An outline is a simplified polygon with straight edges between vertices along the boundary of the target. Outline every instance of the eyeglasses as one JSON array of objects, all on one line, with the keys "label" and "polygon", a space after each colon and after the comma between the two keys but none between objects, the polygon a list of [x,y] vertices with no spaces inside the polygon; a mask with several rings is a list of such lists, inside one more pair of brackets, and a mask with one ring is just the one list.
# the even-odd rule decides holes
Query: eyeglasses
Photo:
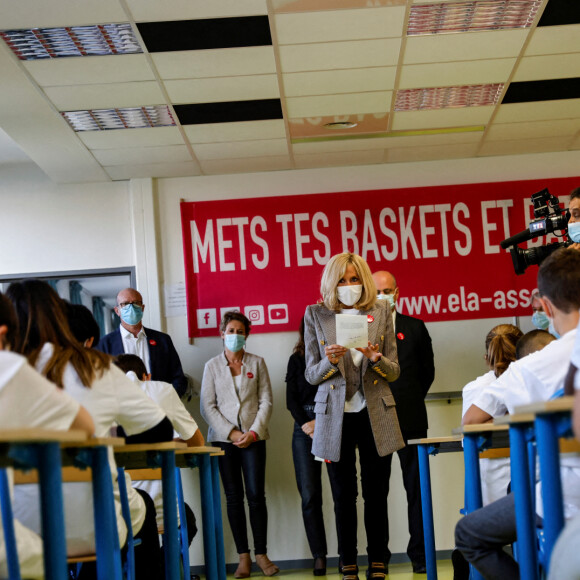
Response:
[{"label": "eyeglasses", "polygon": [[140,308],[143,308],[144,304],[140,301],[131,301],[129,302],[123,302],[119,303],[119,307],[122,308],[123,308],[129,305],[134,305]]}]

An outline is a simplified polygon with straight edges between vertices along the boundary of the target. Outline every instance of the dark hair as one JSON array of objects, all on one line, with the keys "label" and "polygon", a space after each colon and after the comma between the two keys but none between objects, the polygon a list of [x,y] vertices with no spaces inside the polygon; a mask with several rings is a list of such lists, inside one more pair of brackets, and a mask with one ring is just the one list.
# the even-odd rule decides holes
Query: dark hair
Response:
[{"label": "dark hair", "polygon": [[76,339],[83,345],[89,338],[94,338],[93,344],[97,345],[100,339],[100,330],[99,326],[90,310],[83,305],[73,304],[65,301],[65,306],[69,327]]},{"label": "dark hair", "polygon": [[18,341],[18,320],[14,309],[9,299],[0,292],[0,325],[5,325],[7,328],[6,339],[8,344],[12,347]]},{"label": "dark hair", "polygon": [[302,357],[306,356],[305,355],[305,347],[304,330],[305,328],[304,317],[302,317],[299,329],[299,338],[294,348],[293,353],[297,354]]},{"label": "dark hair", "polygon": [[516,359],[520,359],[534,352],[541,350],[548,344],[556,339],[551,333],[545,330],[535,329],[523,335],[517,343],[516,348]]},{"label": "dark hair", "polygon": [[537,284],[541,296],[547,298],[561,311],[567,314],[580,308],[580,251],[570,248],[560,248],[545,259],[540,266],[538,273]]},{"label": "dark hair", "polygon": [[139,356],[132,354],[121,354],[113,358],[113,363],[125,373],[132,371],[136,374],[139,380],[142,380],[143,376],[148,374],[144,362]]},{"label": "dark hair", "polygon": [[580,198],[580,187],[576,187],[578,188],[575,188],[571,191],[569,196],[571,201],[576,198]]},{"label": "dark hair", "polygon": [[523,335],[523,332],[517,327],[511,324],[500,324],[493,328],[486,337],[485,345],[486,347],[486,360],[494,372],[495,376],[499,377],[515,359],[516,344]]},{"label": "dark hair", "polygon": [[220,332],[225,332],[227,325],[232,321],[237,321],[242,322],[245,328],[245,335],[248,336],[251,330],[251,322],[246,316],[241,313],[237,311],[229,311],[224,314],[220,324]]},{"label": "dark hair", "polygon": [[47,378],[62,388],[64,372],[69,362],[73,366],[84,386],[89,387],[96,378],[101,376],[104,370],[110,367],[110,357],[98,351],[86,349],[76,340],[68,325],[65,307],[65,303],[47,283],[39,280],[27,280],[10,284],[6,294],[15,308],[19,326],[19,339],[14,347],[16,351],[26,356],[34,367],[44,343],[53,343],[54,351],[42,372]]}]

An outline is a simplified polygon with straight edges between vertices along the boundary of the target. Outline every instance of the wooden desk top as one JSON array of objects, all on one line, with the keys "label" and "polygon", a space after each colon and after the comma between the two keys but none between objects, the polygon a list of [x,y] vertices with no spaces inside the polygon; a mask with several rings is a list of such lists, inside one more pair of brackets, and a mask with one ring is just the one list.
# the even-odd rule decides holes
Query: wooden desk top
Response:
[{"label": "wooden desk top", "polygon": [[442,443],[455,442],[462,441],[463,437],[460,435],[450,435],[452,436],[430,437],[426,438],[414,439],[408,441],[409,444],[427,444]]},{"label": "wooden desk top", "polygon": [[161,451],[187,449],[187,444],[180,442],[172,442],[151,443],[143,444],[132,444],[122,445],[114,448],[115,454],[126,453],[137,453]]},{"label": "wooden desk top", "polygon": [[516,413],[511,415],[509,414],[494,419],[493,423],[497,425],[508,425],[520,423],[533,423],[535,415],[531,413]]},{"label": "wooden desk top", "polygon": [[573,408],[574,396],[568,396],[548,401],[544,401],[518,407],[514,408],[516,413],[522,413],[543,414],[553,412],[557,412],[572,411]]},{"label": "wooden desk top", "polygon": [[504,431],[508,431],[508,426],[491,423],[483,423],[481,424],[473,424],[465,425],[456,428],[452,430],[452,433],[457,434],[486,433],[489,432]]},{"label": "wooden desk top", "polygon": [[66,431],[39,429],[34,428],[30,429],[24,428],[19,429],[0,429],[0,443],[41,443],[56,442],[67,443],[71,442],[81,444],[88,441],[88,436],[86,432],[79,430],[70,430]]},{"label": "wooden desk top", "polygon": [[209,454],[213,456],[218,456],[225,455],[225,452],[218,447],[208,446],[189,446],[185,449],[179,449],[175,451],[176,455],[201,454]]}]

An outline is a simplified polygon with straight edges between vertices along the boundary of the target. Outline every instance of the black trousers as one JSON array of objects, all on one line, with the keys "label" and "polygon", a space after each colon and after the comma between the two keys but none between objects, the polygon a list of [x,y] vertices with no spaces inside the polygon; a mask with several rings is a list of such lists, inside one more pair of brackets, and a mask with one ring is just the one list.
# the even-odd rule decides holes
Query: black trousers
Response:
[{"label": "black trousers", "polygon": [[[420,488],[420,482],[417,445],[407,446],[397,452],[401,467],[404,487],[406,492],[407,502],[408,526],[410,537],[407,548],[407,554],[412,562],[425,563],[424,537]],[[405,432],[402,433],[406,444],[411,439],[426,437],[426,431],[416,432]],[[388,466],[387,485],[387,495],[389,490],[389,484],[393,454],[386,457]],[[388,517],[387,517],[387,542],[389,538]],[[387,562],[391,554],[389,550]]]},{"label": "black trousers", "polygon": [[333,496],[338,540],[338,552],[344,565],[356,564],[358,551],[357,546],[357,504],[358,486],[356,463],[356,450],[358,446],[361,469],[361,484],[364,503],[364,521],[367,539],[367,553],[369,562],[386,562],[388,554],[387,541],[387,518],[388,458],[378,456],[367,408],[357,413],[344,413],[340,461],[328,464],[328,472]]}]

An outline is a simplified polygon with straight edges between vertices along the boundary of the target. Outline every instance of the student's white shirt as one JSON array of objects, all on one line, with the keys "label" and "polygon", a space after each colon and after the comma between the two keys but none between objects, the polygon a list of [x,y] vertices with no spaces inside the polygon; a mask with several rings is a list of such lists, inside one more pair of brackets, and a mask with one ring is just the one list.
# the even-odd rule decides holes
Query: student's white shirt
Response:
[{"label": "student's white shirt", "polygon": [[[172,384],[160,381],[140,381],[134,371],[129,371],[126,376],[140,387],[148,396],[160,406],[172,423],[175,431],[175,437],[179,437],[184,440],[188,440],[194,435],[198,428],[196,421],[192,418],[177,394]],[[149,494],[155,503],[158,528],[163,526],[163,507],[162,486],[160,481],[153,480],[149,481],[137,481],[133,482],[134,487],[142,490]]]},{"label": "student's white shirt", "polygon": [[[64,372],[63,381],[65,391],[88,410],[94,420],[96,437],[108,437],[113,423],[121,424],[128,436],[148,430],[162,421],[165,415],[159,407],[125,376],[121,370],[111,364],[110,368],[88,388],[84,386],[72,365],[68,365]],[[66,483],[63,488],[67,542],[67,552],[70,556],[94,553],[95,548],[94,537],[93,508],[91,483]],[[40,530],[38,491],[37,485],[18,486],[16,497],[16,505],[17,517],[31,529]],[[145,506],[143,500],[130,484],[129,480],[128,490],[133,532],[137,533],[141,528],[145,517]],[[109,461],[113,478],[119,540],[123,546],[126,538],[126,528],[121,514],[120,499],[117,481],[117,472],[112,449],[109,449]],[[36,363],[37,368],[41,373],[53,353],[53,345],[46,343]]]},{"label": "student's white shirt", "polygon": [[539,401],[548,400],[563,384],[568,368],[577,332],[574,328],[559,339],[552,342],[539,351],[533,353],[517,361],[512,362],[506,371],[496,380],[483,390],[473,403],[478,407],[493,417],[503,416],[507,413],[513,413],[516,407]]},{"label": "student's white shirt", "polygon": [[462,393],[463,404],[462,407],[462,418],[469,408],[475,401],[479,394],[486,387],[495,381],[496,377],[494,372],[491,370],[464,386]]},{"label": "student's white shirt", "polygon": [[[580,369],[580,333],[577,334],[570,362],[578,369]],[[580,389],[580,371],[578,371],[575,376],[574,385],[575,389]],[[580,322],[579,327],[580,329]]]},{"label": "student's white shirt", "polygon": [[[511,476],[509,458],[484,458],[479,460],[482,489],[482,498],[484,506],[506,495]],[[462,392],[463,402],[462,415],[463,417],[478,396],[480,392],[496,380],[495,373],[491,370],[485,374],[478,377],[466,385]]]},{"label": "student's white shirt", "polygon": [[[39,428],[59,430],[68,430],[79,411],[81,405],[35,371],[22,356],[4,351],[0,351],[0,425],[4,428]],[[22,578],[42,578],[44,574],[43,570],[42,541],[38,535],[24,526],[19,521],[15,521],[15,532]],[[4,578],[8,576],[3,529],[0,524],[0,577]],[[9,469],[10,480],[12,474]]]}]

